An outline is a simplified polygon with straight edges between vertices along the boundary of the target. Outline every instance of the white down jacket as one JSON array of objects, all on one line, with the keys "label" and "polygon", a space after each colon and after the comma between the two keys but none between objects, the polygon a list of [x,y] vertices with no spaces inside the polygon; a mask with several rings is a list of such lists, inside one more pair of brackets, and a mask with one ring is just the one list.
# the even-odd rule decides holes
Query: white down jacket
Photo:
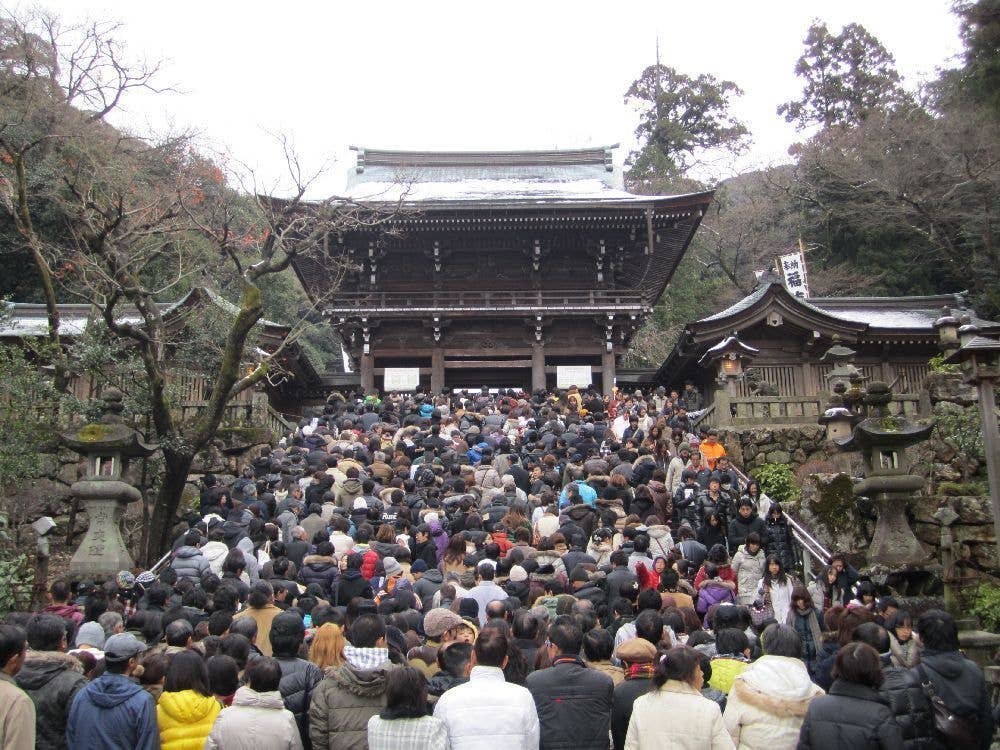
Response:
[{"label": "white down jacket", "polygon": [[730,691],[723,719],[726,727],[739,750],[793,750],[797,746],[800,730],[810,701],[824,693],[822,689],[811,682],[807,669],[801,660],[787,657],[765,655],[736,677]]}]

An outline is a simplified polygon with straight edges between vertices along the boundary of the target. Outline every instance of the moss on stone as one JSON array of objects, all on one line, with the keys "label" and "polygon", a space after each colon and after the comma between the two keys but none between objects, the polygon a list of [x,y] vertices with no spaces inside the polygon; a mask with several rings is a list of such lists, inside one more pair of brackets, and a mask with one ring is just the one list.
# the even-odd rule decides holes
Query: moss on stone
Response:
[{"label": "moss on stone", "polygon": [[90,423],[81,428],[75,436],[82,441],[95,442],[107,438],[110,431],[108,426],[100,423]]},{"label": "moss on stone", "polygon": [[805,501],[810,514],[822,525],[831,537],[853,530],[857,525],[855,500],[852,479],[843,473],[834,475],[828,479],[826,475],[812,475],[809,479],[815,483],[817,491]]}]

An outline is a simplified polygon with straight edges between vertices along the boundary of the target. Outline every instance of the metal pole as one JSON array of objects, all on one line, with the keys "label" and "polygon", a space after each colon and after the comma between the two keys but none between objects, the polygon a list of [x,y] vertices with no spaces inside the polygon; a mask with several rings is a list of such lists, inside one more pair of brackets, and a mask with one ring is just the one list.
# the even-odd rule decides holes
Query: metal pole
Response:
[{"label": "metal pole", "polygon": [[984,444],[993,519],[997,546],[1000,554],[1000,435],[997,422],[995,405],[994,382],[992,378],[984,378],[979,380],[978,385],[979,402],[983,423]]}]

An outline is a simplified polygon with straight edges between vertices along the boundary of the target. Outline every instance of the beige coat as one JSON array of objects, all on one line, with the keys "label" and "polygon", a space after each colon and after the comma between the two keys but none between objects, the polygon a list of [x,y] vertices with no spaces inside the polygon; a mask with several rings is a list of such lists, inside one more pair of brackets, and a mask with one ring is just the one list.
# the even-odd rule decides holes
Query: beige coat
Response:
[{"label": "beige coat", "polygon": [[36,715],[33,702],[24,691],[17,687],[12,678],[4,672],[0,672],[0,747],[4,750],[34,750],[35,742]]},{"label": "beige coat", "polygon": [[663,686],[637,698],[634,705],[626,736],[625,750],[734,750],[735,746],[724,725],[718,704],[704,697],[687,683],[669,679]]},{"label": "beige coat", "polygon": [[823,690],[811,682],[806,668],[801,660],[787,657],[765,655],[735,678],[728,699],[723,719],[727,729],[740,750],[793,750],[797,746],[800,728],[812,700],[823,694]]},{"label": "beige coat", "polygon": [[231,706],[222,710],[217,717],[205,744],[205,750],[301,750],[302,744],[295,718],[291,712],[285,709],[281,695],[278,691],[259,693],[247,687],[242,687],[237,690]]}]

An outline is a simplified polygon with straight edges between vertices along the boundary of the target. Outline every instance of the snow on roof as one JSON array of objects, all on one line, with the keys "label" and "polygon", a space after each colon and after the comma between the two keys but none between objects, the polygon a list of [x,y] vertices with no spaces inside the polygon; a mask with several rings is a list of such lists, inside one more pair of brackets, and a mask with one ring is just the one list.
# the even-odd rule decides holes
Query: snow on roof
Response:
[{"label": "snow on roof", "polygon": [[624,191],[621,167],[613,164],[611,153],[615,146],[601,148],[557,151],[487,152],[401,152],[358,149],[357,165],[348,174],[346,197],[354,200],[417,203],[471,202],[478,203],[489,201],[535,203],[605,202],[610,203],[645,202],[674,196],[638,196]]},{"label": "snow on roof", "polygon": [[[47,336],[48,330],[47,307],[43,304],[7,302],[6,315],[0,316],[0,337],[14,338]],[[60,317],[59,335],[65,337],[75,337],[83,334],[89,321],[100,316],[94,308],[86,304],[69,303],[57,305]],[[227,314],[236,315],[240,309],[213,290],[203,287],[196,287],[174,303],[160,303],[160,313],[164,316],[181,309],[199,291]],[[117,319],[117,323],[127,323],[138,326],[144,322],[135,308],[121,306],[122,313]],[[256,325],[280,328],[288,327],[263,318]]]}]

